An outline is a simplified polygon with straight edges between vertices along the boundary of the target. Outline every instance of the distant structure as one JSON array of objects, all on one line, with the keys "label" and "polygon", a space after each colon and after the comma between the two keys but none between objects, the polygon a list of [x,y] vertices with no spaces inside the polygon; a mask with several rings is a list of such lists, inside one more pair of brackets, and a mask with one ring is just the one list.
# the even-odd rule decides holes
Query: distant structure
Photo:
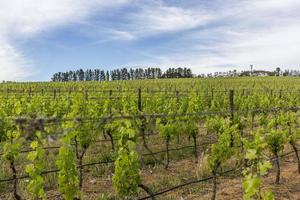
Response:
[{"label": "distant structure", "polygon": [[203,74],[197,76],[200,77],[254,77],[258,76],[262,77],[267,76],[287,76],[300,77],[300,70],[293,70],[287,69],[283,71],[278,67],[273,71],[263,70],[254,70],[253,67],[254,69],[253,65],[250,65],[250,70],[240,71],[235,70],[230,70],[226,72],[219,72],[209,73],[205,75]]},{"label": "distant structure", "polygon": [[252,76],[253,70],[253,65],[250,65],[250,76]]},{"label": "distant structure", "polygon": [[276,75],[279,76],[281,75],[281,70],[278,66],[276,69]]}]

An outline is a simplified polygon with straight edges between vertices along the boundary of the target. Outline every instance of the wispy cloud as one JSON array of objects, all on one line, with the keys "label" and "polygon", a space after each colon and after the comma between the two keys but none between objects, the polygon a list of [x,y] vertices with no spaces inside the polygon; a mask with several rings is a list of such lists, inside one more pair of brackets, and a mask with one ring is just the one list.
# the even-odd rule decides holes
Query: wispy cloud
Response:
[{"label": "wispy cloud", "polygon": [[[122,41],[135,40],[139,40],[163,34],[177,33],[180,32],[195,29],[207,25],[215,19],[216,15],[205,11],[207,10],[201,8],[197,9],[184,8],[173,5],[168,5],[162,0],[135,0],[126,6],[131,8],[120,13],[112,14],[114,17],[109,19],[111,23],[107,23],[108,18],[101,19],[101,15],[97,22],[90,23],[86,31],[86,35],[97,35],[103,41],[117,40]],[[90,32],[92,28],[93,33]]]},{"label": "wispy cloud", "polygon": [[[213,20],[214,16],[204,10],[195,10],[183,8],[165,4],[164,1],[159,0],[155,0],[149,1],[135,1],[132,5],[132,11],[125,14],[122,18],[123,23],[119,23],[116,25],[112,25],[111,29],[111,33],[114,39],[124,40],[131,39],[129,40],[145,38],[161,34],[172,33],[193,29],[207,24]],[[120,36],[118,38],[113,36]]]},{"label": "wispy cloud", "polygon": [[188,9],[172,6],[165,5],[162,1],[154,1],[154,3],[148,4],[139,5],[137,12],[131,13],[127,16],[129,23],[127,27],[131,32],[139,36],[147,36],[162,33],[174,32],[192,29],[207,24],[214,19],[214,15],[212,15],[203,10],[197,10]]},{"label": "wispy cloud", "polygon": [[0,6],[1,10],[0,15],[0,45],[0,78],[7,80],[21,80],[29,76],[33,73],[33,70],[29,70],[30,67],[35,70],[39,70],[34,68],[34,61],[28,60],[16,46],[15,41],[16,39],[21,40],[28,38],[34,37],[39,34],[46,33],[56,28],[73,23],[84,23],[87,19],[95,14],[95,12],[104,12],[105,9],[109,9],[123,5],[131,1],[129,0],[116,0],[112,1],[106,0],[91,0],[87,1],[83,0],[53,0],[49,1],[45,0],[26,0],[22,1],[14,0],[8,1],[0,1]]},{"label": "wispy cloud", "polygon": [[32,73],[32,71],[30,61],[28,61],[25,57],[6,41],[5,40],[5,39],[0,37],[0,80],[19,80],[25,78]]},{"label": "wispy cloud", "polygon": [[[300,2],[295,0],[268,0],[264,1],[255,0],[251,1],[231,1],[229,3],[225,1],[219,5],[206,9],[206,15],[210,16],[208,21],[201,26],[177,39],[162,48],[156,49],[149,52],[149,59],[135,62],[136,66],[140,63],[151,63],[158,66],[191,66],[196,73],[205,73],[215,71],[223,71],[235,68],[240,70],[247,69],[251,63],[259,68],[272,70],[276,67],[289,68],[300,68],[300,57],[298,55],[300,51],[300,41],[299,37],[300,31],[299,25],[300,21]],[[192,11],[196,8],[190,8]]]},{"label": "wispy cloud", "polygon": [[0,29],[2,34],[5,33],[9,34],[13,32],[14,34],[25,35],[33,35],[38,33],[42,31],[47,31],[52,28],[56,28],[70,23],[77,23],[84,22],[89,17],[93,16],[97,12],[101,13],[108,9],[122,5],[127,4],[131,0],[116,0],[112,1],[106,0],[91,0],[87,1],[81,0],[53,0],[49,1],[43,0],[26,0],[21,2],[17,0],[12,0],[8,1],[0,1],[1,12],[0,19]]}]

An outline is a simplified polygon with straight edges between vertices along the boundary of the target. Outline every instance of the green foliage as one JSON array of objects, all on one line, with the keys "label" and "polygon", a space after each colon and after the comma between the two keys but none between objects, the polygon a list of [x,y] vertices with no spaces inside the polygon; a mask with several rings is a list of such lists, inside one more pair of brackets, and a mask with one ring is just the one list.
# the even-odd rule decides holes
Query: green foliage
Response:
[{"label": "green foliage", "polygon": [[170,140],[176,135],[178,134],[178,124],[170,122],[169,123],[163,124],[159,124],[159,133],[161,137],[165,140],[169,141]]},{"label": "green foliage", "polygon": [[228,118],[217,117],[215,118],[208,118],[206,122],[206,124],[208,132],[215,133],[217,133],[218,136],[222,135],[224,133],[227,137],[229,134],[230,138],[231,146],[238,146],[240,143],[240,137],[238,132],[239,124],[237,124],[231,125],[231,124]]},{"label": "green foliage", "polygon": [[19,156],[19,151],[21,144],[19,140],[20,136],[20,133],[18,131],[14,131],[10,130],[7,132],[7,136],[9,139],[4,144],[3,149],[4,155],[3,153],[3,158],[8,161],[12,161]]},{"label": "green foliage", "polygon": [[178,127],[180,132],[186,134],[186,135],[194,137],[197,136],[197,135],[199,131],[198,127],[196,123],[192,121],[185,121],[179,125],[181,126],[179,127]]},{"label": "green foliage", "polygon": [[25,172],[29,175],[30,179],[29,183],[27,186],[28,191],[33,195],[32,199],[40,198],[42,199],[46,199],[45,194],[45,192],[43,186],[43,182],[44,184],[43,178],[41,174],[44,169],[44,155],[45,151],[40,145],[42,144],[37,141],[32,141],[31,145],[30,145],[33,151],[29,153],[28,152],[27,158],[30,162],[30,164],[26,165]]},{"label": "green foliage", "polygon": [[117,138],[121,136],[119,131],[120,125],[119,126],[119,121],[117,121],[111,120],[113,121],[106,121],[106,123],[104,125],[103,129],[108,132],[110,132],[113,136],[117,137]]},{"label": "green foliage", "polygon": [[211,145],[211,148],[210,153],[208,159],[209,166],[211,170],[216,170],[218,167],[232,156],[235,154],[236,150],[231,144],[233,142],[231,141],[232,137],[231,135],[235,130],[230,128],[228,129],[223,129],[222,127],[223,132],[219,134],[218,139],[218,141],[214,144]]},{"label": "green foliage", "polygon": [[79,183],[78,172],[76,165],[76,160],[75,155],[70,144],[72,137],[72,135],[67,135],[62,139],[63,145],[59,148],[59,153],[56,160],[56,164],[59,170],[58,175],[58,189],[66,200],[72,200],[79,195],[78,184]]},{"label": "green foliage", "polygon": [[[171,80],[92,82],[80,83],[75,82],[65,83],[4,83],[0,85],[0,134],[1,148],[4,160],[10,163],[19,162],[19,150],[27,148],[22,146],[23,141],[35,131],[35,124],[27,124],[22,127],[16,126],[13,119],[22,116],[30,121],[38,118],[57,119],[39,129],[44,133],[42,128],[56,138],[62,137],[61,143],[55,141],[55,145],[62,145],[57,156],[56,164],[59,170],[58,177],[58,187],[65,199],[72,199],[81,195],[78,187],[80,172],[75,165],[79,155],[90,147],[103,130],[110,132],[114,138],[119,138],[118,151],[100,156],[105,160],[113,160],[116,152],[118,155],[115,164],[114,187],[121,197],[134,198],[140,180],[139,173],[138,156],[136,152],[136,131],[132,123],[136,122],[139,127],[146,133],[153,132],[153,128],[157,128],[162,139],[168,142],[181,133],[192,137],[198,135],[198,126],[203,126],[203,120],[208,116],[206,121],[207,131],[217,137],[217,143],[211,146],[209,158],[209,165],[212,170],[219,170],[221,165],[233,156],[239,159],[237,147],[241,144],[238,131],[246,127],[247,132],[252,118],[252,113],[255,113],[254,124],[264,127],[265,131],[256,132],[249,140],[244,139],[243,144],[248,167],[244,169],[244,182],[245,198],[273,199],[272,193],[258,191],[261,186],[261,175],[267,173],[271,166],[263,152],[269,149],[272,153],[282,151],[287,141],[295,145],[299,139],[299,117],[293,111],[275,112],[276,117],[270,118],[274,113],[266,112],[256,112],[252,109],[299,107],[299,92],[287,92],[287,90],[299,90],[299,79],[267,78],[252,77],[244,79],[223,79],[218,78],[210,79],[189,79]],[[29,163],[25,170],[31,178],[27,188],[34,198],[44,198],[42,171],[46,164],[41,161],[48,155],[41,149],[45,144],[38,139],[32,143],[32,152],[28,154],[27,159]],[[223,115],[198,115],[197,112],[228,111],[228,88],[235,89],[234,104],[236,110],[248,111],[243,115],[237,111],[231,124]],[[159,119],[146,117],[132,122],[107,119],[106,121],[93,121],[106,116],[119,117],[126,115],[146,114],[181,114],[179,118],[173,117]],[[138,112],[136,90],[141,87],[142,104],[143,112]],[[278,97],[278,89],[283,89],[282,98]],[[77,144],[75,149],[73,144],[76,138]],[[186,113],[195,113],[187,116],[182,116]],[[9,90],[14,92],[4,92]]]},{"label": "green foliage", "polygon": [[140,182],[140,173],[139,166],[138,155],[136,151],[136,141],[137,137],[136,134],[136,130],[132,126],[131,121],[123,121],[118,123],[122,124],[119,129],[119,133],[121,137],[119,141],[119,145],[118,156],[115,162],[115,170],[113,178],[113,185],[120,197],[127,198],[132,198],[137,195],[138,190],[138,186]]},{"label": "green foliage", "polygon": [[268,146],[272,153],[276,154],[281,151],[283,150],[284,146],[287,141],[287,131],[285,130],[271,130],[268,134],[267,132],[265,139]]},{"label": "green foliage", "polygon": [[222,129],[225,121],[224,120],[223,118],[216,116],[218,117],[210,117],[206,119],[206,126],[209,134],[210,133],[222,133],[223,131]]},{"label": "green foliage", "polygon": [[282,125],[284,130],[287,130],[287,141],[291,143],[289,144],[296,145],[296,143],[300,138],[300,132],[298,128],[297,130],[297,125],[298,127],[300,123],[300,119],[298,123],[296,119],[295,113],[289,112],[285,113],[281,113],[280,117],[279,115],[280,120],[280,124]]},{"label": "green foliage", "polygon": [[267,126],[269,121],[268,116],[268,115],[263,113],[261,114],[260,114],[258,118],[259,124],[260,125],[266,127]]},{"label": "green foliage", "polygon": [[263,129],[260,129],[253,134],[253,140],[250,141],[245,139],[243,140],[245,151],[245,158],[247,161],[247,167],[244,168],[243,173],[244,178],[243,181],[244,197],[243,195],[244,200],[252,200],[256,199],[269,200],[273,200],[274,198],[272,193],[267,191],[268,192],[262,192],[260,188],[261,186],[261,176],[267,173],[272,167],[271,163],[268,161],[267,157],[263,153],[268,144],[266,142],[264,137],[264,133]]}]

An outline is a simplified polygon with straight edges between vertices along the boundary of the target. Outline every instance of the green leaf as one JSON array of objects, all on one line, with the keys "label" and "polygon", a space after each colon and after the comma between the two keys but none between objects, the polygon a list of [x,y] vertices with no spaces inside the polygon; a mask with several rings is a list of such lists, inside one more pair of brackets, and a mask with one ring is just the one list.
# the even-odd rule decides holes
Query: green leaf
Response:
[{"label": "green leaf", "polygon": [[259,166],[260,174],[263,175],[270,169],[272,168],[272,166],[271,162],[267,161],[262,161],[264,162],[259,163]]},{"label": "green leaf", "polygon": [[260,181],[261,182],[259,178],[257,177],[251,177],[253,178],[249,178],[243,181],[243,186],[246,196],[252,197],[254,195],[258,192],[258,189],[260,185]]},{"label": "green leaf", "polygon": [[247,151],[245,157],[246,159],[253,160],[257,158],[257,154],[256,156],[257,150],[255,149],[247,149]]},{"label": "green leaf", "polygon": [[262,194],[262,199],[265,200],[275,200],[274,194],[272,192],[268,191],[263,193]]},{"label": "green leaf", "polygon": [[32,149],[36,149],[38,146],[38,142],[36,141],[32,141],[30,146],[31,146]]}]

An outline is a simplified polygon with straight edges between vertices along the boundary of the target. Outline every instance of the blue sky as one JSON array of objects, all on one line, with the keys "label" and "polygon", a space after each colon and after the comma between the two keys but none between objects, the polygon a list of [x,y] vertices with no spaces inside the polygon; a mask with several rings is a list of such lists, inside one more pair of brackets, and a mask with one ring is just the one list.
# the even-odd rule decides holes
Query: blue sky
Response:
[{"label": "blue sky", "polygon": [[37,81],[44,81],[49,80],[54,72],[72,70],[80,68],[92,68],[111,69],[121,67],[190,67],[196,73],[204,73],[234,69],[241,70],[248,69],[251,63],[257,69],[275,69],[275,67],[300,69],[300,0],[149,0],[8,0],[0,0],[0,80]]}]

